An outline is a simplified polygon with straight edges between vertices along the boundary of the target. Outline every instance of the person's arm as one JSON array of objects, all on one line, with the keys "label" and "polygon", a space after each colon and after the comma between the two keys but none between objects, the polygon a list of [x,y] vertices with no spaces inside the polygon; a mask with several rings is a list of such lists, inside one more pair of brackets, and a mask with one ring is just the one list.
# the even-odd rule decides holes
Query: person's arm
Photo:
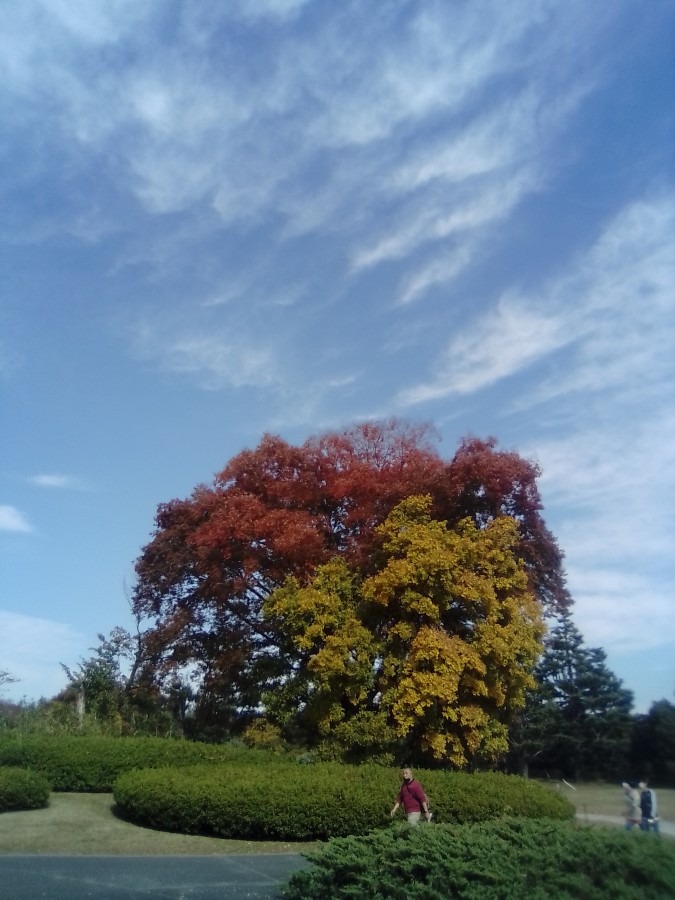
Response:
[{"label": "person's arm", "polygon": [[431,816],[428,805],[428,801],[425,793],[420,784],[419,786],[417,799],[424,813],[427,820],[429,820]]},{"label": "person's arm", "polygon": [[396,813],[400,806],[402,801],[402,791],[399,791],[394,805],[391,811],[390,815],[393,817]]}]

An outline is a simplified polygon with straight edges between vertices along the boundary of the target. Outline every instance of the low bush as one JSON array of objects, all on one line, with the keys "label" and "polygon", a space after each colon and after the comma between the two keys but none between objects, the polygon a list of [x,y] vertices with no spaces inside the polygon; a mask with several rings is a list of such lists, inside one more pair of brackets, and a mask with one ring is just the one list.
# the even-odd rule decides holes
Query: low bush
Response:
[{"label": "low bush", "polygon": [[48,806],[51,787],[48,781],[41,774],[17,767],[0,766],[0,812],[36,809]]},{"label": "low bush", "polygon": [[322,900],[326,897],[389,900],[495,900],[543,900],[550,897],[559,900],[664,900],[675,897],[675,846],[653,835],[591,829],[549,820],[503,819],[488,823],[457,826],[447,825],[392,829],[372,833],[364,837],[337,839],[307,856],[314,865],[293,875],[283,895],[290,900]]},{"label": "low bush", "polygon": [[449,773],[438,771],[417,773],[429,797],[435,821],[439,823],[466,823],[481,822],[508,815],[529,818],[573,819],[575,812],[573,805],[563,796],[553,792],[541,784],[516,776],[497,773]]},{"label": "low bush", "polygon": [[[389,812],[398,789],[398,778],[394,771],[374,766],[351,767],[335,763],[319,763],[303,767],[284,757],[267,766],[225,765],[216,769],[207,766],[135,771],[120,777],[114,787],[114,797],[121,815],[140,824],[191,834],[211,834],[223,837],[247,839],[309,840],[364,833],[390,823]],[[566,799],[541,786],[509,775],[426,772],[421,777],[431,797],[436,821],[472,822],[507,815],[565,819],[573,817],[574,809]]]},{"label": "low bush", "polygon": [[0,764],[24,767],[44,774],[56,791],[77,792],[109,792],[118,775],[136,769],[191,765],[202,763],[217,765],[245,760],[248,766],[266,765],[270,757],[262,751],[252,751],[243,746],[233,744],[215,745],[160,738],[120,738],[100,736],[44,736],[32,735],[20,737],[11,736],[0,740]]},{"label": "low bush", "polygon": [[338,835],[363,832],[386,823],[388,818],[382,790],[373,790],[363,771],[336,764],[301,766],[291,761],[280,761],[268,767],[229,766],[216,769],[211,766],[131,772],[119,778],[113,792],[119,814],[140,824],[191,834],[211,834],[216,836],[246,839],[308,840]]}]

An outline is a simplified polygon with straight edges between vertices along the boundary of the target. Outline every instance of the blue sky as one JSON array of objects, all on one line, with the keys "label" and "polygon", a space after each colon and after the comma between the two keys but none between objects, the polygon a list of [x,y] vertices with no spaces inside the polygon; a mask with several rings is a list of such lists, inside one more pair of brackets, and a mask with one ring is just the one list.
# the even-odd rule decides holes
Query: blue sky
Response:
[{"label": "blue sky", "polygon": [[5,698],[50,696],[65,684],[59,661],[72,666],[114,625],[133,626],[128,606],[135,559],[150,536],[158,503],[187,495],[267,430],[299,443],[311,434],[359,420],[392,415],[436,425],[446,457],[466,434],[489,436],[541,464],[545,517],[564,551],[577,622],[588,645],[605,647],[610,666],[635,693],[638,711],[675,690],[673,347],[675,343],[674,4],[668,0],[567,0],[343,2],[324,0],[231,0],[223,4],[168,0],[23,0],[0,5],[0,384],[2,396],[0,455],[0,666],[20,678]]}]

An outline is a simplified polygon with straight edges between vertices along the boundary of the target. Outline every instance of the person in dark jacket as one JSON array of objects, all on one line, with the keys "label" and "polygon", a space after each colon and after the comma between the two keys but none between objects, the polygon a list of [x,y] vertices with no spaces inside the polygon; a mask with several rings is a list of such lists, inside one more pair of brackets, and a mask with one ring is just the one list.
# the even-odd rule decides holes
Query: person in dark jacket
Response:
[{"label": "person in dark jacket", "polygon": [[391,811],[392,818],[402,804],[410,826],[418,826],[423,812],[428,822],[431,818],[427,798],[420,782],[415,779],[411,768],[403,768],[402,773],[402,785],[395,803]]},{"label": "person in dark jacket", "polygon": [[642,831],[648,831],[652,830],[657,833],[659,832],[657,803],[656,794],[649,786],[647,781],[639,782],[640,798],[641,818],[640,827]]}]

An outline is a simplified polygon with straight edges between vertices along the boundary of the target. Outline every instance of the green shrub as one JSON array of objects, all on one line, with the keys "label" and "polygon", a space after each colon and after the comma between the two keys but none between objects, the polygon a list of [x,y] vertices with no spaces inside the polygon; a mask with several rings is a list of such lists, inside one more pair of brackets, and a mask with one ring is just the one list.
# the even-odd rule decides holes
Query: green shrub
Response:
[{"label": "green shrub", "polygon": [[339,834],[360,833],[388,822],[386,803],[382,803],[382,791],[372,792],[363,772],[335,764],[300,766],[291,761],[280,761],[267,767],[231,765],[131,772],[117,779],[113,793],[120,815],[149,826],[191,834],[203,833],[246,839],[306,840]]},{"label": "green shrub", "polygon": [[[201,833],[243,839],[310,840],[364,833],[390,824],[389,812],[399,787],[397,773],[375,766],[352,767],[336,763],[296,764],[287,757],[272,757],[266,767],[237,764],[135,771],[118,778],[113,793],[121,816],[152,827],[192,834]],[[534,783],[510,776],[429,772],[421,776],[430,793],[436,821],[474,821],[506,815],[559,818],[572,818],[575,810],[567,800]]]},{"label": "green shrub", "polygon": [[437,771],[428,771],[418,775],[430,799],[435,821],[439,823],[466,823],[481,822],[503,816],[514,816],[532,818],[570,819],[574,817],[574,807],[564,796],[555,793],[538,783],[516,776],[497,773],[449,773]]},{"label": "green shrub", "polygon": [[455,826],[450,825],[392,829],[372,833],[364,837],[337,839],[307,856],[314,865],[293,875],[283,895],[291,900],[312,900],[326,897],[389,900],[495,900],[545,900],[549,898],[576,900],[664,900],[675,896],[675,847],[653,835],[629,834],[621,831],[597,830],[549,820],[501,819],[490,823]]},{"label": "green shrub", "polygon": [[0,812],[19,810],[27,810],[41,808],[48,806],[51,787],[47,780],[41,775],[31,771],[17,767],[0,766]]},{"label": "green shrub", "polygon": [[219,765],[227,761],[234,763],[245,759],[248,766],[265,765],[270,757],[261,751],[251,751],[242,746],[205,744],[161,738],[121,738],[98,736],[33,736],[11,737],[0,740],[0,765],[22,766],[44,774],[57,791],[80,792],[109,792],[118,775],[136,769],[191,765],[202,763]]}]

